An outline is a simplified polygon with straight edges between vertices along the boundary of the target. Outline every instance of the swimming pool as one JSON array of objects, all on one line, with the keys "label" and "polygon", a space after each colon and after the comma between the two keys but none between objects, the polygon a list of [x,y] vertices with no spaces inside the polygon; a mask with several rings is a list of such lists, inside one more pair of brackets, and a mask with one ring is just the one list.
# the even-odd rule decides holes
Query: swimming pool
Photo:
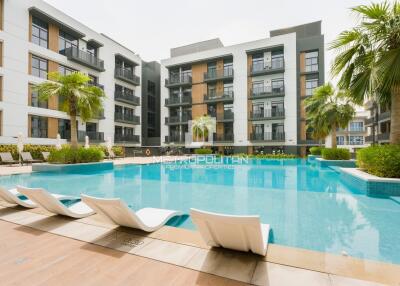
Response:
[{"label": "swimming pool", "polygon": [[[211,211],[232,214],[260,214],[262,223],[270,223],[272,230],[270,237],[272,243],[338,254],[345,252],[349,255],[360,258],[400,264],[400,197],[375,198],[366,196],[363,192],[345,185],[340,181],[340,173],[331,168],[319,168],[301,159],[291,160],[246,160],[238,162],[226,161],[216,162],[166,163],[143,165],[129,165],[117,167],[113,170],[75,174],[37,173],[0,177],[0,186],[13,187],[18,184],[33,187],[43,187],[54,193],[78,196],[82,193],[100,197],[121,197],[134,211],[147,206],[179,210],[188,213],[190,207]],[[177,227],[195,229],[189,217]]]}]

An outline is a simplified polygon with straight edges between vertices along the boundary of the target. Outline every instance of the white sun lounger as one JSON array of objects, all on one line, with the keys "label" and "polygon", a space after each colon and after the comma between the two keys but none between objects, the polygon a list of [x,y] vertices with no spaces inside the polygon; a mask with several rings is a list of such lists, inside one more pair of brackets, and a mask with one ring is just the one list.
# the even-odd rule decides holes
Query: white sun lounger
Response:
[{"label": "white sun lounger", "polygon": [[245,252],[251,251],[252,252],[260,255],[265,256],[267,251],[268,241],[270,226],[265,224],[261,224],[259,216],[239,216],[229,215],[207,212],[195,209],[191,209],[190,214],[193,221],[200,233],[202,237],[209,246],[216,247],[222,247]]},{"label": "white sun lounger", "polygon": [[17,186],[17,191],[22,194],[35,203],[50,212],[61,215],[68,216],[74,218],[81,218],[89,216],[95,212],[83,202],[78,202],[69,207],[67,207],[53,196],[45,190],[40,188],[29,188]]},{"label": "white sun lounger", "polygon": [[160,228],[172,217],[182,215],[182,213],[178,211],[164,209],[150,208],[143,208],[136,212],[132,211],[121,199],[108,199],[91,197],[86,195],[81,195],[82,201],[98,213],[110,218],[115,224],[122,226],[140,229],[147,232],[152,232]]},{"label": "white sun lounger", "polygon": [[[28,199],[24,200],[19,197],[23,195],[16,190],[18,189],[8,189],[8,190],[2,187],[0,187],[0,198],[10,204],[24,206],[22,207],[31,208],[36,208],[37,206],[35,203]],[[53,197],[59,200],[66,200],[77,199],[73,197],[57,194],[51,194]]]}]

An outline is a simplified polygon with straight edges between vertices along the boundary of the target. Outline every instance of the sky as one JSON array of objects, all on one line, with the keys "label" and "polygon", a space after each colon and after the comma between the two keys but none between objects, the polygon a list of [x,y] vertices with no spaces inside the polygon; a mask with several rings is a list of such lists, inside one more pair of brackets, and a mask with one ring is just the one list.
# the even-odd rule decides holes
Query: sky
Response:
[{"label": "sky", "polygon": [[[326,45],[334,40],[339,33],[355,25],[357,20],[356,16],[349,9],[358,5],[371,3],[364,0],[281,0],[277,1],[261,0],[153,0],[44,0],[50,4],[94,30],[105,34],[129,48],[141,56],[145,61],[160,60],[169,57],[170,48],[219,37],[225,46],[267,37],[271,30],[322,20],[322,31],[325,36]],[[333,52],[327,50],[325,59],[327,80],[331,80],[328,67],[334,56]]]}]

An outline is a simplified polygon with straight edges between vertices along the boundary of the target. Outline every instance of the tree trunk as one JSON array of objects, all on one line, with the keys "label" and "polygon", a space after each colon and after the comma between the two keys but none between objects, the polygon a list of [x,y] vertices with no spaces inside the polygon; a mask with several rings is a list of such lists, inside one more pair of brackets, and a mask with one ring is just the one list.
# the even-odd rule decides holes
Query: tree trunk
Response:
[{"label": "tree trunk", "polygon": [[77,128],[76,115],[75,113],[74,116],[71,112],[70,116],[71,124],[71,139],[70,137],[71,143],[71,148],[76,149],[78,148]]},{"label": "tree trunk", "polygon": [[390,143],[393,144],[400,144],[400,84],[392,89],[391,100],[391,113],[390,132]]},{"label": "tree trunk", "polygon": [[71,139],[70,137],[71,143],[71,148],[76,149],[78,148],[77,128],[77,122],[76,120],[77,112],[74,100],[70,100],[69,104],[71,129]]},{"label": "tree trunk", "polygon": [[337,144],[336,131],[336,127],[335,123],[332,127],[331,138],[332,136],[331,141],[331,148],[337,148]]}]

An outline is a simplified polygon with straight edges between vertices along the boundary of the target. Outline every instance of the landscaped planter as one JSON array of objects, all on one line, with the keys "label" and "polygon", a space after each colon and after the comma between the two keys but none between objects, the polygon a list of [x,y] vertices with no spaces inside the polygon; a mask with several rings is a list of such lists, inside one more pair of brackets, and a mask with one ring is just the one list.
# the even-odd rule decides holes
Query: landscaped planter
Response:
[{"label": "landscaped planter", "polygon": [[96,162],[92,163],[88,163],[70,164],[51,164],[47,163],[39,164],[32,164],[32,171],[39,172],[46,172],[69,173],[84,173],[88,172],[97,171],[112,170],[114,166],[112,162]]},{"label": "landscaped planter", "polygon": [[317,158],[315,159],[319,167],[331,167],[333,166],[347,168],[355,168],[356,166],[356,161],[354,160],[326,160],[322,158]]},{"label": "landscaped planter", "polygon": [[378,177],[374,175],[369,174],[357,168],[341,168],[341,179],[347,184],[354,188],[361,189],[369,196],[400,196],[400,179]]}]

